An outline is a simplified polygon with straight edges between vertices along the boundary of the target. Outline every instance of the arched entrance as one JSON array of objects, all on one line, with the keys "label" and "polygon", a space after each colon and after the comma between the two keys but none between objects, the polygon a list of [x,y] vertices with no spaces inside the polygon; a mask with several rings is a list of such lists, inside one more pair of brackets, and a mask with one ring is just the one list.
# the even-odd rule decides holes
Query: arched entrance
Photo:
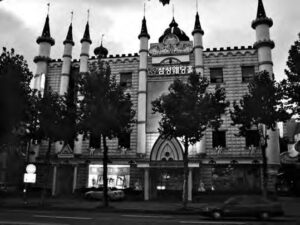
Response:
[{"label": "arched entrance", "polygon": [[180,200],[182,195],[183,168],[183,150],[178,140],[174,138],[170,139],[164,139],[160,136],[155,143],[152,149],[150,157],[150,198],[153,199],[176,200]]}]

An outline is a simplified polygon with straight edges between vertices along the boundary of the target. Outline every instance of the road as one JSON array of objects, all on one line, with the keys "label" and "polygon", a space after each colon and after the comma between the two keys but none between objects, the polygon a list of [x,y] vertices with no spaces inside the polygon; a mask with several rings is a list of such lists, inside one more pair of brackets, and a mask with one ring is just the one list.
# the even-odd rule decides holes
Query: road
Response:
[{"label": "road", "polygon": [[204,217],[193,215],[160,215],[125,213],[108,213],[96,212],[74,211],[53,211],[25,210],[1,209],[0,214],[0,225],[100,225],[150,225],[154,224],[175,225],[193,225],[197,224],[202,225],[252,225],[256,225],[260,224],[267,225],[275,224],[282,225],[288,224],[289,225],[295,225],[300,224],[296,221],[300,218],[286,217],[278,218],[265,222],[261,222],[254,219],[248,219],[244,220],[238,219],[228,219],[220,221],[215,221]]}]

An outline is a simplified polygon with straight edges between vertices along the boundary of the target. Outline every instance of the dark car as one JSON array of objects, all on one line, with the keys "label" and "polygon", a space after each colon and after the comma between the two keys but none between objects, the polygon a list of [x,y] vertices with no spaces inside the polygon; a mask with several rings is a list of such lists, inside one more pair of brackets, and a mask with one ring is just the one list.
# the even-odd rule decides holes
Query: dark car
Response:
[{"label": "dark car", "polygon": [[215,219],[219,219],[223,217],[257,217],[264,220],[274,216],[282,216],[284,213],[282,207],[280,203],[274,200],[268,199],[261,196],[251,196],[253,195],[248,196],[238,196],[232,197],[225,201],[225,202],[218,205],[207,206],[202,209],[202,213],[207,216],[209,216]]}]

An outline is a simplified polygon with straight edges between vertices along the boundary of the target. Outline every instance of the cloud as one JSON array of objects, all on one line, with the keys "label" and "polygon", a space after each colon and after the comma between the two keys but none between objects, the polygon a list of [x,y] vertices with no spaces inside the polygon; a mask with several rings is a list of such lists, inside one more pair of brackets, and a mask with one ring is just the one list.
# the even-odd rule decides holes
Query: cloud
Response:
[{"label": "cloud", "polygon": [[26,26],[24,23],[9,12],[2,9],[0,9],[0,19],[1,35],[1,39],[0,41],[1,47],[5,47],[9,49],[14,48],[17,54],[23,55],[28,63],[31,69],[33,68],[33,60],[34,55],[38,52],[35,46],[35,41],[33,41],[35,32]]}]

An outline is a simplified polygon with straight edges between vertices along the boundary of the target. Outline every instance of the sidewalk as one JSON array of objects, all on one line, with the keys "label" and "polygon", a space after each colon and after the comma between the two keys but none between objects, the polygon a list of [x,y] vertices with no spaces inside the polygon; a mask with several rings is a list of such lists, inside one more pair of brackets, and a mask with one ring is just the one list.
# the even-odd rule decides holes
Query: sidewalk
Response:
[{"label": "sidewalk", "polygon": [[[108,208],[102,208],[102,201],[88,201],[84,199],[79,197],[75,197],[63,198],[64,197],[50,198],[52,197],[47,198],[44,205],[40,205],[40,199],[36,197],[37,198],[29,198],[26,205],[21,197],[7,197],[0,199],[0,208],[11,209],[28,209],[51,210],[58,210],[91,211],[113,212],[130,213],[138,213],[161,214],[192,214],[196,215],[200,213],[201,208],[208,204],[207,202],[195,203],[188,203],[188,210],[183,210],[181,202],[150,201],[117,201],[109,203],[110,207]],[[278,199],[281,201],[286,216],[293,217],[299,217],[300,215],[299,211],[300,205],[300,198],[286,197],[282,197]],[[214,202],[209,202],[209,204],[214,204]]]}]

